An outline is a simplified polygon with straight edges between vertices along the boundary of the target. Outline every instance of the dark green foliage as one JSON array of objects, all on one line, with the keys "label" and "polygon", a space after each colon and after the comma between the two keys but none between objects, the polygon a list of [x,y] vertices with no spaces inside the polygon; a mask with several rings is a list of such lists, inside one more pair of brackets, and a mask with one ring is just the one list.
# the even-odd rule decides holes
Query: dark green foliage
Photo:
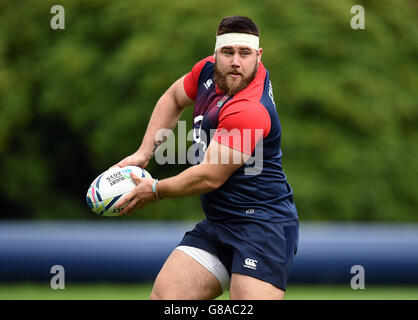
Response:
[{"label": "dark green foliage", "polygon": [[[85,193],[90,183],[98,174],[138,148],[155,103],[172,82],[190,70],[193,64],[213,52],[216,27],[223,16],[237,14],[250,16],[260,27],[264,63],[270,73],[283,130],[284,169],[295,194],[295,199],[301,220],[417,221],[418,193],[418,108],[417,101],[418,75],[418,7],[414,1],[380,0],[355,2],[347,0],[262,1],[125,1],[89,1],[83,0],[61,1],[66,13],[65,30],[53,31],[50,26],[52,1],[0,1],[0,175],[0,203],[3,209],[2,218],[42,218],[46,219],[77,218],[103,219],[90,212],[84,202]],[[167,200],[151,205],[131,217],[141,219],[198,219],[202,217],[199,198]],[[366,30],[352,30],[350,7],[362,3],[366,13]],[[148,169],[153,176],[163,178],[176,174],[187,167],[174,165],[160,166],[151,161]],[[191,129],[191,107],[182,117]]]}]

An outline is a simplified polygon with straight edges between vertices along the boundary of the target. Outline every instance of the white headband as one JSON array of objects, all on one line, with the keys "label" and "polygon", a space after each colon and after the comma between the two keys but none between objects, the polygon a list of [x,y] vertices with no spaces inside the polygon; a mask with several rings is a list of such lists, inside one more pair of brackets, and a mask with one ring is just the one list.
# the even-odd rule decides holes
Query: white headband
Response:
[{"label": "white headband", "polygon": [[215,53],[219,48],[226,46],[239,45],[243,45],[248,46],[256,50],[260,49],[259,48],[259,37],[255,35],[251,34],[243,33],[228,33],[217,36],[216,37]]}]

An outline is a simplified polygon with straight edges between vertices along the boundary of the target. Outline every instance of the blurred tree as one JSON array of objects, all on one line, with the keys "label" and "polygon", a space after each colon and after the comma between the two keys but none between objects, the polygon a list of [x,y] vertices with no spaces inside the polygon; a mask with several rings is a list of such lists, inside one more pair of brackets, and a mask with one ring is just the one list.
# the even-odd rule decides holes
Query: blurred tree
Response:
[{"label": "blurred tree", "polygon": [[[101,219],[88,211],[84,201],[85,193],[91,181],[101,172],[138,148],[155,103],[172,82],[190,70],[194,63],[213,52],[215,30],[222,16],[238,14],[250,16],[261,27],[261,45],[264,49],[263,61],[270,73],[283,129],[284,168],[295,193],[295,199],[301,220],[417,221],[418,189],[415,185],[418,175],[418,139],[417,76],[418,50],[417,5],[407,0],[358,1],[344,0],[334,2],[325,0],[283,1],[262,0],[257,2],[227,1],[129,1],[67,0],[60,3],[65,9],[65,30],[52,30],[50,25],[52,1],[23,2],[0,0],[0,175],[0,204],[4,208],[2,218],[42,218],[46,219],[79,218]],[[128,219],[199,219],[203,216],[198,197],[184,199],[166,200],[151,205]],[[147,169],[154,177],[163,178],[181,172],[187,165],[158,165],[152,161]],[[352,30],[350,7],[362,3],[366,13],[366,30]],[[192,107],[182,117],[191,129]]]}]

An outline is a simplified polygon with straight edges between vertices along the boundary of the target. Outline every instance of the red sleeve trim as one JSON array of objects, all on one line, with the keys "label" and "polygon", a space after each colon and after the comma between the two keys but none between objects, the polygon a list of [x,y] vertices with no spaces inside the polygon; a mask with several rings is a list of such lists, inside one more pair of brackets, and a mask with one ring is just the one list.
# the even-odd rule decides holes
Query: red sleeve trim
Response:
[{"label": "red sleeve trim", "polygon": [[213,56],[209,56],[195,64],[191,71],[184,77],[183,83],[184,89],[187,95],[190,99],[195,100],[196,98],[197,93],[198,89],[198,81],[200,73],[206,63],[207,62],[213,60]]}]

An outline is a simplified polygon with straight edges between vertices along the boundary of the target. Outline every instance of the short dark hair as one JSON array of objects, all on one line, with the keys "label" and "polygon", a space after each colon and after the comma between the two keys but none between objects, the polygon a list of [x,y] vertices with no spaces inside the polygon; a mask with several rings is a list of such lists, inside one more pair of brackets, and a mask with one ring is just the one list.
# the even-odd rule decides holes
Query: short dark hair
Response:
[{"label": "short dark hair", "polygon": [[258,27],[250,18],[243,16],[229,16],[222,19],[218,27],[216,34],[217,36],[222,34],[229,33],[246,33],[255,35],[260,37],[260,32]]}]

